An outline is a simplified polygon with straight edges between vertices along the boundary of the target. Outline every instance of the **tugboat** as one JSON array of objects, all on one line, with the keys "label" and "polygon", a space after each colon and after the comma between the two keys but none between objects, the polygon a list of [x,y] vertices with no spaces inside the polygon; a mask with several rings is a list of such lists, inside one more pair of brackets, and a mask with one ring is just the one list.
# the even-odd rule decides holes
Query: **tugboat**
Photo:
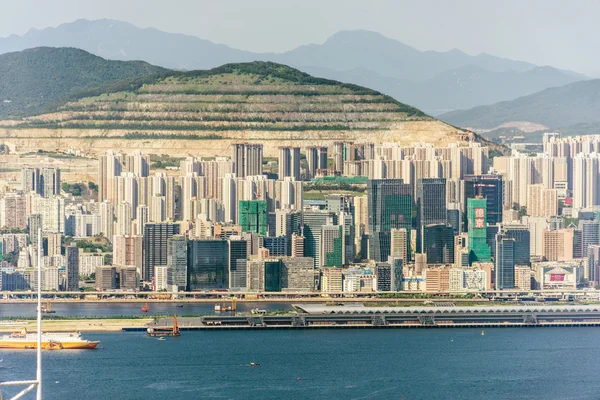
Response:
[{"label": "tugboat", "polygon": [[147,328],[147,335],[153,337],[175,336],[179,336],[181,335],[179,327],[177,321],[177,317],[174,313],[174,319],[173,328],[153,328],[151,327]]},{"label": "tugboat", "polygon": [[149,311],[149,307],[147,303],[145,304],[141,307],[141,311],[143,312],[147,312]]}]

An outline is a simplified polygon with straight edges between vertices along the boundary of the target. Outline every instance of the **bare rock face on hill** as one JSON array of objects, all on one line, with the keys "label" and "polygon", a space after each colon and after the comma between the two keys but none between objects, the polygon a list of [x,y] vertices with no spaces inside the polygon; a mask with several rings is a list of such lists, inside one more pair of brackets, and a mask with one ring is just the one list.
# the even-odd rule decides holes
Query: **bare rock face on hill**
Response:
[{"label": "bare rock face on hill", "polygon": [[69,148],[85,150],[97,154],[109,149],[138,149],[148,152],[178,155],[230,155],[229,145],[237,140],[264,143],[266,156],[276,156],[277,147],[283,145],[326,145],[340,140],[412,143],[418,141],[442,145],[478,140],[477,136],[434,119],[415,109],[378,92],[358,86],[313,77],[286,66],[274,63],[254,62],[241,64],[229,64],[209,71],[169,72],[111,84],[72,98],[53,112],[16,121],[0,122],[4,138],[20,151],[41,149],[52,150]]}]

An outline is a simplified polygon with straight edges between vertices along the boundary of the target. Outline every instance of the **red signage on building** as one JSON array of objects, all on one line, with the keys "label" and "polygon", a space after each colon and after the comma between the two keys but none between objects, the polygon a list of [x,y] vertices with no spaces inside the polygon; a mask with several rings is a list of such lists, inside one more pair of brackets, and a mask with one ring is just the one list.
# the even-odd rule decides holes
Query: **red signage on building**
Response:
[{"label": "red signage on building", "polygon": [[483,208],[476,208],[475,211],[475,220],[474,227],[477,228],[485,228],[485,209]]}]

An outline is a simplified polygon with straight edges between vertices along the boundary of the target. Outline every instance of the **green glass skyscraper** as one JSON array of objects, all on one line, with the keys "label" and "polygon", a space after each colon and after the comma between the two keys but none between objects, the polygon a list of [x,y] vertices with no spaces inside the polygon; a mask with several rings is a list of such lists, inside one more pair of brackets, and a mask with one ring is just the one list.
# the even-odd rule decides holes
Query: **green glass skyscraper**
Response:
[{"label": "green glass skyscraper", "polygon": [[282,288],[282,265],[280,260],[275,261],[264,261],[264,276],[265,292],[280,292]]},{"label": "green glass skyscraper", "polygon": [[483,198],[469,198],[467,202],[468,232],[468,241],[469,259],[470,263],[477,262],[491,262],[491,250],[487,243],[486,227],[487,225],[487,200]]},{"label": "green glass skyscraper", "polygon": [[253,200],[247,201],[241,200],[239,203],[238,214],[239,212],[239,221],[243,232],[247,232],[258,233],[259,235],[266,236],[268,231],[268,214],[266,201],[262,200]]},{"label": "green glass skyscraper", "polygon": [[[390,254],[390,233],[392,228],[405,228],[409,233],[412,227],[412,189],[410,185],[404,183],[403,179],[373,179],[368,181],[367,189],[368,193],[368,215],[370,239],[369,242],[371,258],[376,261],[385,262]],[[410,248],[408,242],[406,248]]]}]

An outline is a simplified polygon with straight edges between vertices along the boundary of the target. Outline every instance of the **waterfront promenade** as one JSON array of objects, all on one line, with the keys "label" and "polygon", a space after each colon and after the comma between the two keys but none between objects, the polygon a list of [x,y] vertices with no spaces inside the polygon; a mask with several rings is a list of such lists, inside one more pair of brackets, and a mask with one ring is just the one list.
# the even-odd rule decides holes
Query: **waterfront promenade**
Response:
[{"label": "waterfront promenade", "polygon": [[[345,302],[307,302],[291,304],[289,308],[260,310],[247,307],[237,312],[215,312],[211,306],[198,312],[189,309],[170,307],[154,315],[133,314],[120,316],[88,314],[82,317],[54,314],[44,317],[43,331],[70,332],[74,331],[93,332],[145,331],[149,327],[172,327],[174,313],[178,314],[179,323],[181,330],[264,329],[373,328],[440,328],[463,327],[536,327],[563,326],[600,326],[600,304],[523,302],[517,303],[466,303],[460,304],[426,301],[416,305],[414,299],[412,304],[401,303]],[[0,332],[12,332],[24,329],[35,331],[35,320],[15,317],[0,319]]]},{"label": "waterfront promenade", "polygon": [[[43,320],[42,331],[49,332],[122,332],[124,328],[137,329],[145,330],[146,328],[153,320],[152,318],[108,319],[99,319],[79,319]],[[0,333],[7,333],[18,332],[25,328],[29,332],[37,332],[36,320],[28,320],[6,321],[0,321]]]}]

